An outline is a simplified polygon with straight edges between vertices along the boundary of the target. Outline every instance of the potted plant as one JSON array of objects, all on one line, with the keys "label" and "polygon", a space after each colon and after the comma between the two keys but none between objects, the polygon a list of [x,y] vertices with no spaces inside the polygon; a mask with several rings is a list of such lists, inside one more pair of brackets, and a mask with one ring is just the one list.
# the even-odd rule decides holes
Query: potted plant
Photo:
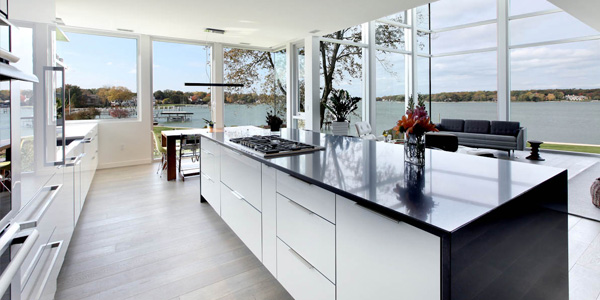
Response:
[{"label": "potted plant", "polygon": [[267,111],[266,121],[272,132],[276,132],[280,131],[281,125],[283,124],[283,120],[273,111],[269,111],[268,113]]},{"label": "potted plant", "polygon": [[328,110],[332,113],[336,120],[332,122],[332,133],[335,135],[348,135],[348,131],[349,127],[348,118],[351,113],[355,111],[358,107],[358,102],[362,99],[359,97],[351,97],[348,91],[342,89],[338,90],[333,90],[330,97],[328,102],[323,104],[327,110]]},{"label": "potted plant", "polygon": [[214,122],[210,120],[208,120],[203,118],[203,120],[204,120],[206,124],[209,129],[214,129]]}]

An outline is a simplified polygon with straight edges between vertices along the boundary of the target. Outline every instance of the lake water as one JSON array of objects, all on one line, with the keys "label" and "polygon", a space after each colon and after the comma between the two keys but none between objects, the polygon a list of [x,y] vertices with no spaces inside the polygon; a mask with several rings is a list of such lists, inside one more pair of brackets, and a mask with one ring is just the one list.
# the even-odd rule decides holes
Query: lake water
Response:
[{"label": "lake water", "polygon": [[[511,119],[520,122],[522,126],[527,127],[527,138],[551,142],[593,144],[600,145],[600,102],[542,102],[536,103],[516,102],[511,104]],[[466,103],[444,102],[439,103],[433,102],[432,107],[432,122],[438,122],[442,118],[479,119],[486,120],[496,120],[496,103],[488,103],[472,102]],[[225,122],[226,126],[253,125],[265,125],[266,112],[270,109],[268,105],[247,105],[225,104]],[[380,132],[393,127],[403,114],[405,104],[401,102],[377,102],[377,131]],[[194,113],[191,121],[183,122],[166,122],[162,120],[158,123],[163,126],[192,127],[205,127],[203,118],[210,119],[209,107],[203,106],[188,106],[180,109]],[[352,123],[360,120],[362,111],[360,107],[351,119]],[[350,134],[355,134],[354,126],[351,126]]]}]

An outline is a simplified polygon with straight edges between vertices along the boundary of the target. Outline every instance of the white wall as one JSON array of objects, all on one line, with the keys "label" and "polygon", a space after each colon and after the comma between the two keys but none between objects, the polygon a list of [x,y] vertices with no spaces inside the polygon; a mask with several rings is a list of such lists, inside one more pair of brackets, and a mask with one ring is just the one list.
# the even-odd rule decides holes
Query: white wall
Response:
[{"label": "white wall", "polygon": [[9,0],[9,19],[11,19],[41,23],[50,23],[54,24],[56,14],[55,7],[55,0]]}]

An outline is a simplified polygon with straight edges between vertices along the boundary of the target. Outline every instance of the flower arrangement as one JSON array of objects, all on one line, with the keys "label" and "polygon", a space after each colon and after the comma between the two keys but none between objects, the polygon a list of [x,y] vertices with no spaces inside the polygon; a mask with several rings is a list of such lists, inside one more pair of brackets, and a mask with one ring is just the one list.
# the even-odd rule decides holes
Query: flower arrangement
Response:
[{"label": "flower arrangement", "polygon": [[215,127],[214,126],[214,122],[210,120],[208,120],[204,118],[203,119],[208,127],[211,128]]},{"label": "flower arrangement", "polygon": [[268,113],[267,111],[266,121],[268,125],[271,129],[271,131],[279,131],[283,122],[283,120],[273,111],[269,111]]},{"label": "flower arrangement", "polygon": [[415,109],[412,99],[409,103],[409,107],[404,116],[397,122],[397,126],[392,129],[397,132],[419,135],[417,136],[423,135],[427,132],[434,131],[436,132],[440,130],[435,128],[435,124],[431,123],[430,118],[427,111],[426,111],[424,103],[421,100]]}]

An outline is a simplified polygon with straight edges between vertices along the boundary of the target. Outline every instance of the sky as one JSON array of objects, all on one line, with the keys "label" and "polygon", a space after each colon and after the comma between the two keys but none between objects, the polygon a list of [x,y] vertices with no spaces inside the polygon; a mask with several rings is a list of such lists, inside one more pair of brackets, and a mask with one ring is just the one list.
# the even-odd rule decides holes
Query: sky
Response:
[{"label": "sky", "polygon": [[[550,88],[600,88],[600,40],[516,49],[511,50],[511,85],[514,90]],[[75,84],[85,88],[96,88],[105,85],[120,85],[137,92],[136,79],[137,69],[136,40],[110,37],[68,33],[71,42],[57,42],[57,52],[68,66],[67,83]],[[154,90],[169,89],[187,91],[204,90],[197,88],[183,86],[184,82],[210,82],[210,70],[208,63],[210,55],[204,46],[161,42],[153,42],[154,70],[153,78]],[[432,93],[458,91],[496,90],[497,78],[496,51],[432,58]],[[564,12],[529,18],[513,20],[510,25],[511,41],[513,45],[600,34]],[[431,4],[431,20],[433,29],[471,23],[495,18],[496,12],[495,0],[441,0]],[[496,23],[472,28],[436,33],[432,35],[432,54],[496,47]],[[378,52],[376,96],[404,94],[405,63],[403,55]],[[545,0],[529,0],[525,1],[512,1],[510,14],[515,15],[556,8]],[[428,61],[420,58],[419,92],[424,93],[428,92]],[[362,79],[347,79],[335,85],[350,91],[352,95],[360,96]]]}]

